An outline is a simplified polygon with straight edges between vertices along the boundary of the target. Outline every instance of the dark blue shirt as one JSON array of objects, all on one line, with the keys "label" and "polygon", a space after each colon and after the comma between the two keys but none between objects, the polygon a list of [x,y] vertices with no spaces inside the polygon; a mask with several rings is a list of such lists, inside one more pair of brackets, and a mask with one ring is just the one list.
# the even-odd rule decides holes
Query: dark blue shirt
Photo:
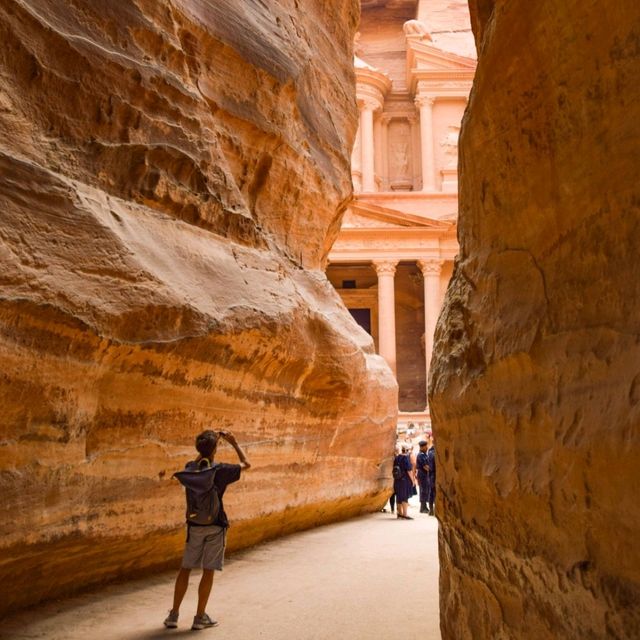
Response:
[{"label": "dark blue shirt", "polygon": [[425,471],[425,467],[428,466],[428,456],[427,452],[420,451],[417,455],[416,460],[416,465],[418,473],[423,476],[427,476],[427,471]]}]

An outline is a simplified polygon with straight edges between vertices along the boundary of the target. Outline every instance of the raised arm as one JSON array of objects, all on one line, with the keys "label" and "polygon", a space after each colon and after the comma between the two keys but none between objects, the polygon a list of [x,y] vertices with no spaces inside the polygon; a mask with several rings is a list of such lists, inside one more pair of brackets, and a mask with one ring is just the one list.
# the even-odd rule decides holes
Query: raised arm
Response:
[{"label": "raised arm", "polygon": [[226,431],[220,431],[220,437],[227,441],[235,450],[238,456],[240,461],[240,465],[243,470],[249,469],[251,465],[244,451],[237,441],[235,436],[232,432]]}]

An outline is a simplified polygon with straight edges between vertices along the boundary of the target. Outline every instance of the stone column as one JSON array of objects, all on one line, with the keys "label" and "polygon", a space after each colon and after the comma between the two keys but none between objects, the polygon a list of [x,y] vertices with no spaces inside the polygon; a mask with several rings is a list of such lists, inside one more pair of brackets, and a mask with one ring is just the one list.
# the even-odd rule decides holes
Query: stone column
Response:
[{"label": "stone column", "polygon": [[374,165],[374,142],[373,119],[373,113],[377,106],[373,100],[365,100],[361,110],[361,132],[362,154],[362,191],[371,193],[375,191]]},{"label": "stone column", "polygon": [[362,190],[362,165],[361,161],[362,157],[361,134],[361,126],[358,126],[351,157],[351,166],[352,180],[355,192],[358,193]]},{"label": "stone column", "polygon": [[379,328],[378,332],[379,352],[385,359],[395,375],[396,371],[396,344],[395,321],[395,302],[394,279],[397,261],[373,261],[378,278],[378,318]]},{"label": "stone column", "polygon": [[420,96],[416,98],[416,104],[419,108],[420,114],[421,150],[422,178],[422,191],[435,191],[435,163],[432,114],[433,106],[435,99],[431,97]]},{"label": "stone column", "polygon": [[380,118],[381,126],[381,148],[382,166],[381,170],[382,186],[382,191],[389,191],[389,176],[388,153],[388,126],[391,120],[390,116],[384,115]]},{"label": "stone column", "polygon": [[425,335],[425,349],[427,384],[428,385],[431,358],[433,350],[433,342],[435,330],[441,304],[440,277],[443,261],[435,259],[425,259],[416,261],[423,274],[424,282]]}]

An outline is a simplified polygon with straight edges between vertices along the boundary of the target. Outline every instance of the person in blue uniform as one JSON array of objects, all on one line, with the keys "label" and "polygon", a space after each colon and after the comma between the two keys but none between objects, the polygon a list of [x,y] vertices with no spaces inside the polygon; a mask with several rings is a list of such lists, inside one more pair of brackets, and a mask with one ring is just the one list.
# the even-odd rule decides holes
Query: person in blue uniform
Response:
[{"label": "person in blue uniform", "polygon": [[436,456],[435,443],[432,434],[429,438],[429,447],[427,451],[427,465],[429,470],[428,475],[428,483],[429,487],[427,503],[428,502],[429,515],[433,516],[434,514],[436,494]]},{"label": "person in blue uniform", "polygon": [[422,440],[418,443],[419,447],[419,453],[417,454],[416,461],[417,477],[419,489],[420,509],[420,513],[428,513],[429,490],[429,476],[428,457],[427,453],[429,445],[428,440]]}]

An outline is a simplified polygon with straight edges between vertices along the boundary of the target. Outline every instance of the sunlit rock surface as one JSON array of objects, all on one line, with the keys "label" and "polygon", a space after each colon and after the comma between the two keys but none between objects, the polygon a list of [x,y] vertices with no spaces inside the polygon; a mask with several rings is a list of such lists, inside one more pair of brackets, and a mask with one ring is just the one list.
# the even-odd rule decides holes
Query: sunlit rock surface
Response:
[{"label": "sunlit rock surface", "polygon": [[[359,9],[353,0],[246,2],[193,0],[47,1],[0,2],[0,394],[0,585],[0,612],[103,580],[175,563],[182,544],[183,496],[171,475],[192,455],[194,434],[207,427],[234,429],[255,467],[227,495],[226,506],[234,523],[230,535],[231,548],[379,507],[389,483],[384,465],[393,447],[397,387],[365,332],[359,332],[321,271],[351,192],[349,156],[356,125],[351,46]],[[223,446],[220,458],[234,461],[231,449]]]},{"label": "sunlit rock surface", "polygon": [[640,153],[640,3],[557,0],[471,1],[480,62],[461,140],[460,258],[439,323],[430,404],[438,440],[442,629],[445,640],[640,638],[640,277]]}]

